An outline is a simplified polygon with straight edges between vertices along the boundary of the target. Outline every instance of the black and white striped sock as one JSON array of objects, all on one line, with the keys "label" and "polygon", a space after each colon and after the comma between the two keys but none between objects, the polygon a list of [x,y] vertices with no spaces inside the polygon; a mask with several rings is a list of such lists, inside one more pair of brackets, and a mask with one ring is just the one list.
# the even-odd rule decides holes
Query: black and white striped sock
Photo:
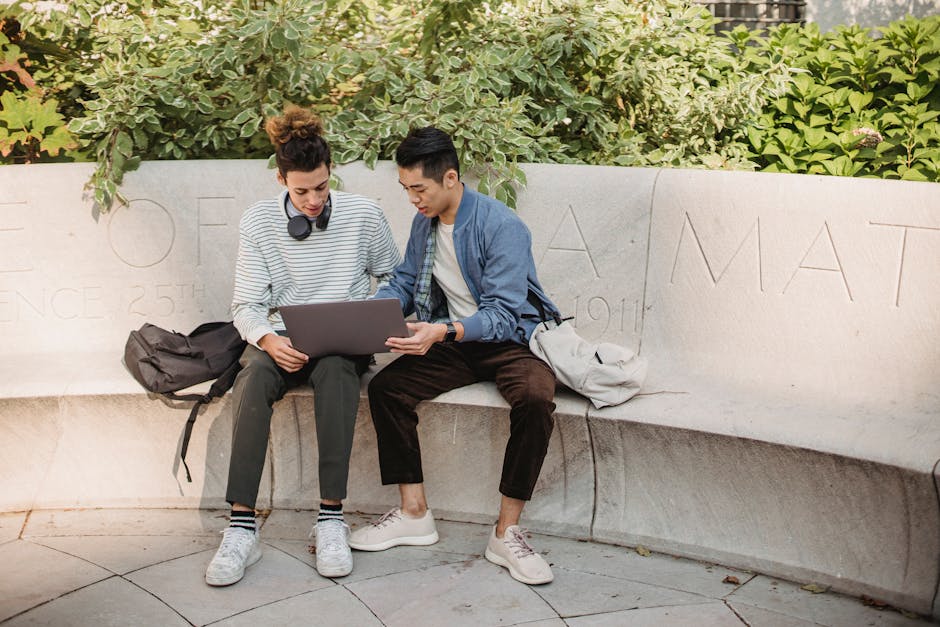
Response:
[{"label": "black and white striped sock", "polygon": [[332,505],[321,503],[317,519],[317,523],[329,520],[336,520],[343,521],[343,514],[342,505]]},{"label": "black and white striped sock", "polygon": [[255,532],[257,528],[256,525],[255,511],[239,511],[232,509],[230,516],[230,527],[234,527],[246,529],[250,531]]}]

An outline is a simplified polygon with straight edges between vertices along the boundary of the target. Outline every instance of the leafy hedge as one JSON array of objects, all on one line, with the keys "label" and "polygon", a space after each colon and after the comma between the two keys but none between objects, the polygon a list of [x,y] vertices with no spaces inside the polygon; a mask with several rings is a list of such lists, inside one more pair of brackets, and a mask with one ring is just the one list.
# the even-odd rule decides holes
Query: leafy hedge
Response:
[{"label": "leafy hedge", "polygon": [[[66,158],[98,161],[91,182],[99,210],[107,210],[119,196],[121,177],[145,159],[268,157],[271,151],[262,129],[264,119],[290,102],[317,108],[326,120],[336,162],[388,158],[410,126],[435,123],[455,136],[465,169],[479,175],[482,188],[513,204],[517,185],[525,182],[518,162],[544,162],[757,169],[938,180],[938,18],[901,21],[884,30],[883,38],[856,27],[821,36],[813,27],[782,27],[763,34],[737,30],[726,37],[712,35],[714,20],[701,8],[680,0],[512,0],[485,2],[358,0],[197,0],[185,3],[166,0],[82,0],[40,12],[21,2],[0,9],[5,39],[0,39],[0,61],[14,55],[39,85],[35,89],[16,83],[3,97],[0,125],[0,162],[47,160],[66,148]],[[40,118],[42,139],[11,145],[9,119],[23,109]],[[0,81],[18,81],[0,64]]]},{"label": "leafy hedge", "polygon": [[796,71],[785,95],[770,101],[757,122],[748,128],[747,136],[754,160],[762,170],[931,181],[940,179],[940,15],[920,20],[910,18],[876,31],[852,26],[821,35],[815,25],[777,27],[764,36],[738,29],[730,35],[756,71],[780,61]]},{"label": "leafy hedge", "polygon": [[14,22],[0,21],[0,80],[0,163],[31,163],[44,159],[54,159],[62,153],[74,155],[71,151],[79,147],[76,138],[65,128],[66,121],[59,111],[54,91],[43,89],[37,82],[37,77],[41,82],[45,77],[41,69],[36,77],[31,71],[29,55],[15,42],[28,41]]}]

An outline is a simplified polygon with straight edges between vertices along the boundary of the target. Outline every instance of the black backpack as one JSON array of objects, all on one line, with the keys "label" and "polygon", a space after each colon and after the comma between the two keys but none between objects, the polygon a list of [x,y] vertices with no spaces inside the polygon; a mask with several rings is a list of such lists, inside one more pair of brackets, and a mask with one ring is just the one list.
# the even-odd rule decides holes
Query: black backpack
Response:
[{"label": "black backpack", "polygon": [[[180,454],[186,473],[187,481],[192,482],[190,472],[185,460],[192,429],[200,408],[231,388],[240,369],[239,359],[246,345],[232,322],[212,322],[200,325],[188,335],[166,330],[148,323],[130,333],[126,343],[123,362],[135,379],[147,390],[177,401],[195,401],[186,424]],[[215,378],[207,394],[174,394],[180,390]]]}]

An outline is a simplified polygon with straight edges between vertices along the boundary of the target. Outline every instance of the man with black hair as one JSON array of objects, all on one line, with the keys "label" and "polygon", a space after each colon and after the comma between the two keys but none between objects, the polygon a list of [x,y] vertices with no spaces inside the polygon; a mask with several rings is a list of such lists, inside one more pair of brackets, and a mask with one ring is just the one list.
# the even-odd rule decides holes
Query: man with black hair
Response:
[{"label": "man with black hair", "polygon": [[466,187],[460,180],[458,154],[450,137],[439,129],[428,127],[411,131],[396,151],[399,181],[419,213],[414,217],[403,263],[398,266],[391,281],[377,292],[376,297],[398,297],[405,315],[415,313],[419,322],[409,323],[411,338],[389,338],[387,345],[402,356],[383,369],[369,384],[370,407],[377,435],[382,484],[399,484],[401,504],[373,523],[352,533],[349,544],[356,550],[379,551],[399,545],[429,545],[439,539],[426,499],[417,430],[416,404],[446,391],[482,380],[492,380],[510,405],[510,430],[499,489],[501,496],[499,518],[491,533],[485,555],[488,560],[507,568],[513,578],[528,584],[548,583],[553,577],[550,567],[530,546],[518,524],[525,502],[531,498],[547,450],[553,426],[555,375],[549,366],[532,354],[527,345],[539,313],[527,297],[531,292],[549,314],[558,312],[539,285],[531,250],[531,233],[514,212],[500,202]]}]

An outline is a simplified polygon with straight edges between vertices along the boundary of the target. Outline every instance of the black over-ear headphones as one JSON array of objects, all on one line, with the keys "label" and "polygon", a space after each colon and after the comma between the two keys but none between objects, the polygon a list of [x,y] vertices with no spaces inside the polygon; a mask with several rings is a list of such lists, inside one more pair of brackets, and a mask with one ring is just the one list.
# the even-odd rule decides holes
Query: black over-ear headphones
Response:
[{"label": "black over-ear headphones", "polygon": [[[287,211],[287,199],[285,199],[284,206],[285,213],[288,217],[287,229],[290,236],[297,240],[304,240],[311,234],[312,230],[311,224],[312,220],[303,214],[290,217]],[[331,197],[326,203],[322,211],[314,220],[315,225],[318,230],[325,230],[328,225],[331,213]]]}]

